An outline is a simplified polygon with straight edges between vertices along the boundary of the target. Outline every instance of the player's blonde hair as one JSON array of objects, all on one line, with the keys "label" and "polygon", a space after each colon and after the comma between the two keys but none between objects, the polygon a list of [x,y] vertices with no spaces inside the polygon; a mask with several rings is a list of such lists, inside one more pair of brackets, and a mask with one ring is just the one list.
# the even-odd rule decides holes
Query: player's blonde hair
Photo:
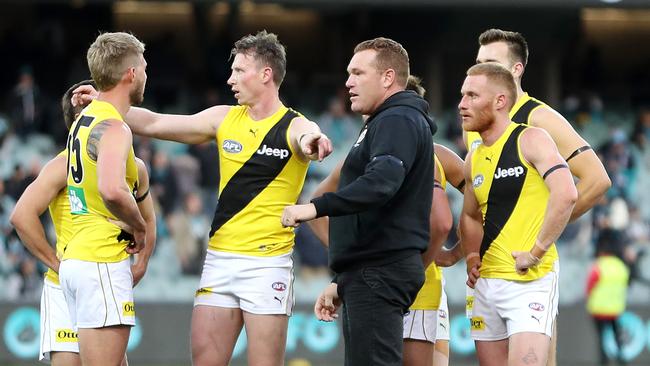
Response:
[{"label": "player's blonde hair", "polygon": [[468,76],[485,75],[490,83],[491,84],[498,84],[505,88],[507,101],[507,110],[509,111],[517,100],[517,88],[513,76],[510,71],[500,64],[495,62],[488,62],[486,63],[476,64],[468,69],[467,74]]},{"label": "player's blonde hair", "polygon": [[118,84],[127,69],[138,64],[140,55],[144,54],[145,45],[131,34],[123,32],[117,32],[113,33],[101,33],[89,48],[87,54],[87,61],[91,76],[100,91],[110,90]]}]

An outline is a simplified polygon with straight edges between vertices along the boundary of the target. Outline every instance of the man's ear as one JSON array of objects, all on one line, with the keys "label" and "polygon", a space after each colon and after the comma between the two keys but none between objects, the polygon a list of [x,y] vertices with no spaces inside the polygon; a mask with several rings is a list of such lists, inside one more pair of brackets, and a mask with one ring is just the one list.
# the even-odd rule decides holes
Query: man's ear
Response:
[{"label": "man's ear", "polygon": [[272,68],[267,66],[262,68],[261,71],[262,82],[265,83],[269,82],[273,80],[273,72]]},{"label": "man's ear", "polygon": [[512,66],[511,73],[512,73],[514,78],[517,79],[521,78],[524,72],[524,67],[523,63],[519,62],[517,62]]},{"label": "man's ear", "polygon": [[125,72],[123,79],[124,80],[129,81],[127,82],[132,83],[135,81],[136,77],[136,71],[135,67],[129,67]]},{"label": "man's ear", "polygon": [[396,81],[396,74],[394,69],[389,69],[384,70],[382,77],[382,82],[383,86],[387,89],[391,87]]},{"label": "man's ear", "polygon": [[506,94],[502,93],[498,94],[496,94],[495,99],[495,103],[496,109],[502,109],[506,107],[508,102],[508,98],[507,98]]}]

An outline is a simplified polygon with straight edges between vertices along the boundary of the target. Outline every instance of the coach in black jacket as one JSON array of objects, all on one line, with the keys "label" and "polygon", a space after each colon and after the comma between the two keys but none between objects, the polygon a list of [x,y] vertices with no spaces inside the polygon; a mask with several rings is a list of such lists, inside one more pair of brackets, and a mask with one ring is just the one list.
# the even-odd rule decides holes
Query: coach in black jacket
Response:
[{"label": "coach in black jacket", "polygon": [[379,38],[359,43],[348,68],[349,78],[345,85],[349,88],[353,111],[369,116],[356,142],[351,149],[342,167],[338,191],[314,199],[311,204],[286,207],[282,220],[283,226],[295,226],[301,222],[324,216],[330,216],[330,238],[329,255],[330,267],[336,274],[334,281],[320,296],[314,308],[320,320],[332,321],[336,316],[338,305],[343,304],[343,325],[346,349],[345,362],[347,366],[381,365],[402,365],[403,314],[407,311],[424,281],[424,270],[421,258],[429,243],[429,217],[432,197],[434,160],[432,136],[435,132],[435,125],[427,115],[428,103],[414,92],[404,91],[409,73],[408,56],[401,44],[389,39]]}]

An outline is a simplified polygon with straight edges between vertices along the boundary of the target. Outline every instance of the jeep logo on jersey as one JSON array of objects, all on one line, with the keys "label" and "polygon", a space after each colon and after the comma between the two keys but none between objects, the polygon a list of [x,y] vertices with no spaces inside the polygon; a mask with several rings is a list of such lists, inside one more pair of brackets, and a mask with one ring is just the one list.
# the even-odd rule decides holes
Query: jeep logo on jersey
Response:
[{"label": "jeep logo on jersey", "polygon": [[498,168],[498,166],[494,176],[495,179],[510,177],[515,176],[513,177],[518,177],[523,174],[524,174],[524,168],[520,166],[515,166],[517,167],[511,168],[506,169]]},{"label": "jeep logo on jersey", "polygon": [[265,144],[258,150],[257,149],[257,154],[271,156],[279,157],[281,160],[287,158],[289,155],[289,151],[286,149],[273,148],[269,147]]},{"label": "jeep logo on jersey", "polygon": [[545,308],[543,304],[536,302],[531,302],[533,303],[529,303],[529,308],[535,311],[544,311]]},{"label": "jeep logo on jersey", "polygon": [[281,282],[274,282],[271,286],[274,290],[279,291],[281,292],[286,290],[287,286],[285,283]]},{"label": "jeep logo on jersey", "polygon": [[474,188],[477,188],[482,185],[482,184],[484,180],[484,176],[482,174],[478,174],[480,175],[475,176],[472,183]]},{"label": "jeep logo on jersey", "polygon": [[223,150],[230,153],[237,153],[241,152],[243,148],[241,144],[238,142],[234,140],[225,140],[223,143]]}]

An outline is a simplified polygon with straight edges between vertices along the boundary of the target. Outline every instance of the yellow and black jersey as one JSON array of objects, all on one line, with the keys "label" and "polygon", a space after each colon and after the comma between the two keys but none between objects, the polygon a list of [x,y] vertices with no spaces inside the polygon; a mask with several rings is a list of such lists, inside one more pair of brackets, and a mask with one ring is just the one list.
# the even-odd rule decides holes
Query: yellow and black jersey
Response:
[{"label": "yellow and black jersey", "polygon": [[[529,125],[532,112],[539,108],[547,105],[543,102],[535,98],[529,96],[528,93],[524,93],[517,101],[510,111],[509,116],[512,122],[520,124]],[[479,133],[474,131],[467,131],[467,147],[468,151],[473,151],[481,142],[481,138]]]},{"label": "yellow and black jersey", "polygon": [[[62,189],[48,207],[55,231],[56,237],[56,252],[58,258],[62,258],[64,248],[72,235],[72,219],[70,211],[70,206],[66,189]],[[57,273],[49,267],[45,275],[45,277],[54,284],[59,284],[59,278]],[[67,156],[67,152],[64,150],[56,156],[58,157],[63,156]]]},{"label": "yellow and black jersey", "polygon": [[434,154],[434,161],[438,169],[440,175],[438,180],[443,190],[446,190],[446,183],[447,185],[446,175],[443,167],[437,155]]},{"label": "yellow and black jersey", "polygon": [[[116,120],[123,121],[122,115],[109,103],[102,101],[94,100],[85,108],[71,127],[68,139],[68,155],[67,190],[72,218],[73,231],[69,241],[65,247],[62,259],[76,259],[94,262],[118,262],[128,258],[129,254],[124,250],[129,242],[130,235],[125,235],[119,227],[109,222],[107,218],[116,219],[103,202],[98,189],[97,164],[88,154],[87,145],[89,136],[94,127],[105,120]],[[132,192],[137,188],[138,171],[132,146],[126,162],[126,184]]]},{"label": "yellow and black jersey", "polygon": [[209,249],[255,256],[275,256],[290,252],[294,242],[293,228],[284,228],[281,224],[281,215],[285,207],[296,203],[302,188],[309,163],[299,158],[290,143],[289,136],[289,129],[293,120],[300,115],[296,112],[283,106],[272,115],[264,119],[256,121],[250,118],[247,106],[236,106],[231,108],[218,129],[216,138],[219,149],[220,171],[219,198],[210,233]]},{"label": "yellow and black jersey", "polygon": [[522,281],[531,281],[542,277],[551,270],[558,257],[554,243],[544,256],[540,265],[528,271],[526,275],[516,274],[514,260],[511,254],[514,251],[528,251],[533,247],[543,222],[549,196],[549,191],[538,171],[523,158],[519,144],[519,136],[528,127],[512,122],[500,138],[491,146],[480,144],[474,151],[471,158],[471,174],[473,187],[483,218],[484,233],[480,251],[482,262],[480,270],[481,276],[485,278],[497,278]]}]

